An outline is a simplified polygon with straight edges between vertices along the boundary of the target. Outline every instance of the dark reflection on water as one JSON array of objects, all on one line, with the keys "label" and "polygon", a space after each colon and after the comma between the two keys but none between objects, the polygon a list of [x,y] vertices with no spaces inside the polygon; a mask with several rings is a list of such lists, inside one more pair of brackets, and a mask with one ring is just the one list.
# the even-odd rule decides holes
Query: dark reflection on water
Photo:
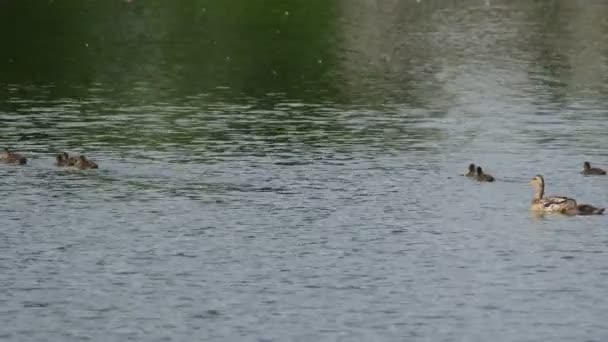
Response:
[{"label": "dark reflection on water", "polygon": [[[323,340],[548,340],[553,341],[602,340],[608,335],[604,255],[608,241],[605,217],[537,217],[528,212],[530,177],[542,172],[550,194],[565,194],[592,204],[608,205],[608,178],[579,176],[583,160],[607,167],[606,74],[608,67],[606,4],[563,1],[341,1],[191,2],[168,3],[132,1],[98,2],[0,2],[0,144],[22,152],[30,159],[26,167],[0,166],[0,339],[13,340]],[[96,172],[55,169],[53,155],[61,151],[87,154],[102,166]],[[495,184],[479,184],[459,176],[473,160],[499,179]]]}]

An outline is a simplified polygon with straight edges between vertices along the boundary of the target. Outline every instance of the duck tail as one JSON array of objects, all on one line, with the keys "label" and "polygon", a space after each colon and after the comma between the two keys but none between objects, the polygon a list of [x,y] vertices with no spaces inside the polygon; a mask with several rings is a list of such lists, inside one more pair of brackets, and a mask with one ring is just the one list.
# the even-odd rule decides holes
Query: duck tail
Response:
[{"label": "duck tail", "polygon": [[598,208],[591,205],[585,204],[581,204],[577,206],[578,211],[578,215],[601,215],[605,212],[605,208]]}]

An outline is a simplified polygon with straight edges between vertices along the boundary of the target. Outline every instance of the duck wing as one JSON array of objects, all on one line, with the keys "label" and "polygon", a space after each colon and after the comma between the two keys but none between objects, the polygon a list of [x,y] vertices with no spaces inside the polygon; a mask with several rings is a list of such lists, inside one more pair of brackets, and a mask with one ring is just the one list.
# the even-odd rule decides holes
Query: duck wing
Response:
[{"label": "duck wing", "polygon": [[571,209],[576,209],[577,205],[576,201],[572,198],[561,196],[550,196],[542,198],[541,203],[546,211],[561,211]]}]

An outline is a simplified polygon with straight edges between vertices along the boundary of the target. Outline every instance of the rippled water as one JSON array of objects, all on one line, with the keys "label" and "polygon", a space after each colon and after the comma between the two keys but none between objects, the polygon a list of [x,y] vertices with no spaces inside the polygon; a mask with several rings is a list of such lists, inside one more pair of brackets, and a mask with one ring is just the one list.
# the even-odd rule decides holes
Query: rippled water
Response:
[{"label": "rippled water", "polygon": [[[608,167],[607,52],[604,45],[608,22],[597,16],[608,8],[600,3],[581,8],[568,2],[472,2],[459,6],[433,2],[365,1],[337,2],[335,61],[313,61],[330,65],[322,81],[295,86],[297,96],[275,84],[261,94],[221,84],[177,94],[158,93],[158,84],[138,74],[126,92],[119,92],[107,82],[96,81],[72,96],[56,82],[1,81],[0,142],[28,156],[26,167],[0,166],[0,340],[28,341],[223,340],[267,341],[374,340],[475,341],[602,341],[608,338],[608,267],[605,262],[608,245],[608,217],[535,217],[527,210],[531,195],[528,180],[538,172],[545,176],[550,194],[573,196],[582,202],[608,206],[608,177],[582,177],[582,161]],[[54,168],[53,155],[62,150],[89,155],[101,169],[85,171]],[[494,184],[480,184],[460,176],[471,161],[479,164],[498,179]],[[173,77],[167,71],[162,86]]]}]

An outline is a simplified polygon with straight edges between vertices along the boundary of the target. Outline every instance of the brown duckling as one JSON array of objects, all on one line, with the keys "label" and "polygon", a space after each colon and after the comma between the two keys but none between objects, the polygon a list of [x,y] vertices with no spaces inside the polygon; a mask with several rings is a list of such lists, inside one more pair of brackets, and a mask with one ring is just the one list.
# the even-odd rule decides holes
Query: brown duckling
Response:
[{"label": "brown duckling", "polygon": [[16,164],[23,165],[27,163],[27,159],[23,156],[17,153],[12,152],[7,148],[5,148],[3,153],[0,154],[0,161],[11,164]]},{"label": "brown duckling", "polygon": [[468,168],[468,172],[464,174],[464,176],[469,177],[475,177],[476,173],[475,164],[473,163],[471,163]]},{"label": "brown duckling", "polygon": [[495,180],[494,177],[488,174],[485,174],[480,166],[477,166],[476,171],[476,177],[475,175],[476,180],[481,181],[492,182]]},{"label": "brown duckling", "polygon": [[59,167],[64,167],[75,166],[78,159],[78,158],[71,156],[69,156],[67,152],[62,152],[56,156],[56,160],[55,165]]},{"label": "brown duckling", "polygon": [[70,155],[66,152],[63,152],[63,159],[65,163],[65,166],[75,166],[78,159],[77,157],[69,156]]},{"label": "brown duckling", "polygon": [[585,175],[605,175],[608,173],[604,170],[599,168],[592,168],[589,162],[585,160],[584,164],[584,168],[582,172],[581,173]]},{"label": "brown duckling", "polygon": [[57,154],[56,157],[55,165],[60,167],[67,166],[62,154]]},{"label": "brown duckling", "polygon": [[93,161],[87,159],[84,155],[80,155],[75,165],[77,167],[80,169],[97,169],[98,167],[98,165]]}]

